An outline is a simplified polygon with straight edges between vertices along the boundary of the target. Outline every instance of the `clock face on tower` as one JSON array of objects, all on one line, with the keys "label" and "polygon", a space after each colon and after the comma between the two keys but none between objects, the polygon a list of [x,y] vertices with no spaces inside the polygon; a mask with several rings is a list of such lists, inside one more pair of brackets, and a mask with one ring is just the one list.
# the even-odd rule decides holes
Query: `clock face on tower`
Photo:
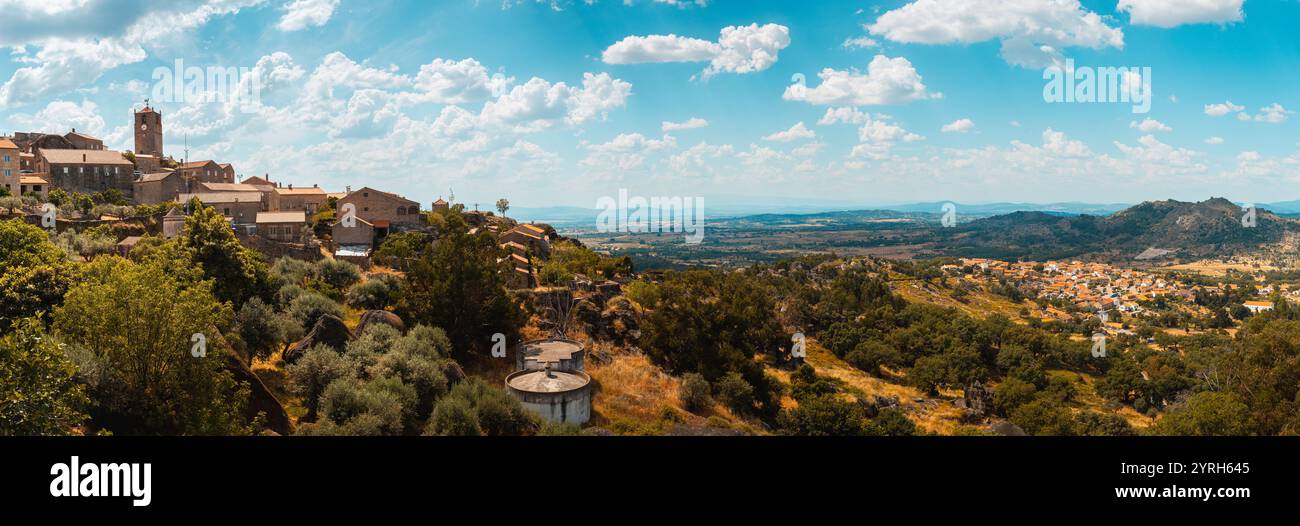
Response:
[{"label": "clock face on tower", "polygon": [[147,131],[148,127],[148,125],[146,124],[142,124],[141,126],[141,130],[143,131]]}]

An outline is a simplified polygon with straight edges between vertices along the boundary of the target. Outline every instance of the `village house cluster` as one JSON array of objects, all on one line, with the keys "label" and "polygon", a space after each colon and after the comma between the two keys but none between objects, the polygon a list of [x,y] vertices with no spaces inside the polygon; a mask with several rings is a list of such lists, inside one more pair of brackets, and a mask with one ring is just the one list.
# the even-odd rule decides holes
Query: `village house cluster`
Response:
[{"label": "village house cluster", "polygon": [[[272,256],[319,257],[321,244],[313,227],[313,216],[332,202],[336,216],[326,225],[330,234],[327,248],[338,258],[368,266],[372,252],[390,234],[400,232],[433,232],[421,203],[402,196],[368,186],[331,193],[315,184],[303,187],[272,180],[269,174],[238,179],[234,165],[213,160],[178,160],[164,154],[163,115],[147,103],[133,114],[134,150],[124,152],[106,149],[103,140],[74,130],[67,133],[16,132],[9,136],[0,136],[0,186],[10,194],[47,199],[51,190],[60,189],[68,193],[93,194],[115,191],[130,203],[141,205],[176,203],[182,207],[194,199],[222,214],[242,241]],[[537,283],[532,257],[548,259],[554,230],[544,225],[520,224],[476,210],[464,212],[472,228],[492,230],[510,254],[513,286],[528,289]],[[185,215],[174,209],[162,219],[164,238],[179,235]],[[433,212],[446,212],[454,204],[439,197],[431,206]],[[139,238],[127,238],[118,245],[121,252],[128,252]]]},{"label": "village house cluster", "polygon": [[[1194,287],[1168,280],[1140,270],[1120,268],[1106,263],[1077,261],[1011,262],[979,258],[962,258],[960,265],[946,265],[944,271],[953,271],[973,267],[992,275],[1037,291],[1039,297],[1064,300],[1079,308],[1089,310],[1115,310],[1128,313],[1139,313],[1143,311],[1142,303],[1164,297],[1179,297],[1191,302],[1195,297]],[[1271,310],[1274,303],[1262,299],[1245,301],[1243,305],[1253,313]],[[1273,286],[1260,284],[1259,293],[1267,297],[1276,291]],[[1232,283],[1202,288],[1208,292],[1217,293],[1224,287],[1233,287]],[[1292,296],[1300,295],[1300,289],[1290,291]]]}]

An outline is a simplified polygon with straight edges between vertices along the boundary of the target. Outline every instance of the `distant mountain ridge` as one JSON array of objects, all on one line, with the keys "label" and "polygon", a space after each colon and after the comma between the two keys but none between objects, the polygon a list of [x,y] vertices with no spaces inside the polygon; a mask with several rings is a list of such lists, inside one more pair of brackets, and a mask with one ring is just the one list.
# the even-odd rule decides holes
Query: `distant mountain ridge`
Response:
[{"label": "distant mountain ridge", "polygon": [[1019,212],[980,219],[953,228],[936,230],[936,247],[943,253],[1010,259],[1056,259],[1088,255],[1108,259],[1146,259],[1164,254],[1195,258],[1227,255],[1281,242],[1286,232],[1297,230],[1297,222],[1277,215],[1262,205],[1258,207],[1253,228],[1242,225],[1243,212],[1241,206],[1223,198],[1213,198],[1196,204],[1171,200],[1146,202],[1105,216],[1086,215],[1063,216],[1040,212]]}]

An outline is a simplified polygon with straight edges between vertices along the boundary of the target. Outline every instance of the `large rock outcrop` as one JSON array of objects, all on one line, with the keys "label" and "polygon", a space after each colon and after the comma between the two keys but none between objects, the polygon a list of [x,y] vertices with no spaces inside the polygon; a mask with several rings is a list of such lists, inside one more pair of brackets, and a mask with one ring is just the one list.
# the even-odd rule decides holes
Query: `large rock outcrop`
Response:
[{"label": "large rock outcrop", "polygon": [[406,326],[403,320],[394,313],[382,310],[372,310],[364,312],[361,317],[355,333],[357,336],[364,334],[367,328],[375,324],[387,325],[402,333],[406,333]]},{"label": "large rock outcrop", "polygon": [[345,352],[347,343],[356,338],[341,319],[332,315],[325,315],[320,318],[309,333],[301,340],[293,344],[283,352],[283,358],[286,363],[294,363],[311,348],[317,345],[326,345],[340,352]]}]

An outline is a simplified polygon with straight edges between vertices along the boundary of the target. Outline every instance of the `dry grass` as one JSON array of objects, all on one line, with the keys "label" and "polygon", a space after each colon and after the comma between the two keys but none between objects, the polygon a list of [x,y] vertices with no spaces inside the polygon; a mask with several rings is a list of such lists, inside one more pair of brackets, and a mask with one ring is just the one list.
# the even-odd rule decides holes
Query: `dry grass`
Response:
[{"label": "dry grass", "polygon": [[686,424],[696,426],[708,425],[709,417],[717,417],[727,421],[729,426],[752,433],[756,431],[753,427],[737,418],[716,402],[712,408],[693,414],[685,410],[678,396],[680,380],[664,372],[641,354],[624,353],[613,356],[607,364],[591,364],[586,368],[596,385],[593,401],[593,425],[600,426],[622,434],[660,434],[677,422],[664,416],[672,413]]},{"label": "dry grass", "polygon": [[836,357],[830,351],[809,340],[807,362],[814,367],[819,375],[833,378],[842,382],[846,390],[861,396],[897,397],[905,415],[920,428],[927,432],[947,435],[952,434],[958,425],[962,411],[951,403],[963,395],[958,391],[941,390],[938,398],[930,398],[916,388],[887,381],[873,376],[852,366]]},{"label": "dry grass", "polygon": [[303,405],[301,398],[293,394],[289,389],[289,381],[278,348],[269,359],[255,358],[249,368],[267,388],[281,403],[295,426],[299,419],[307,413],[306,409]]},{"label": "dry grass", "polygon": [[1033,305],[1028,303],[1017,304],[1004,297],[995,295],[981,290],[969,291],[962,302],[952,297],[952,290],[931,285],[927,286],[921,281],[912,279],[903,281],[890,281],[891,289],[909,302],[922,303],[948,308],[954,308],[973,318],[986,318],[994,314],[1002,314],[1015,321],[1020,321],[1019,312],[1022,308]]},{"label": "dry grass", "polygon": [[1047,370],[1049,377],[1066,377],[1073,381],[1075,388],[1075,394],[1071,408],[1074,412],[1091,411],[1118,415],[1125,419],[1134,429],[1142,429],[1148,427],[1154,423],[1152,419],[1138,412],[1128,405],[1120,405],[1117,409],[1107,403],[1103,397],[1095,391],[1095,379],[1092,375],[1063,370]]}]

